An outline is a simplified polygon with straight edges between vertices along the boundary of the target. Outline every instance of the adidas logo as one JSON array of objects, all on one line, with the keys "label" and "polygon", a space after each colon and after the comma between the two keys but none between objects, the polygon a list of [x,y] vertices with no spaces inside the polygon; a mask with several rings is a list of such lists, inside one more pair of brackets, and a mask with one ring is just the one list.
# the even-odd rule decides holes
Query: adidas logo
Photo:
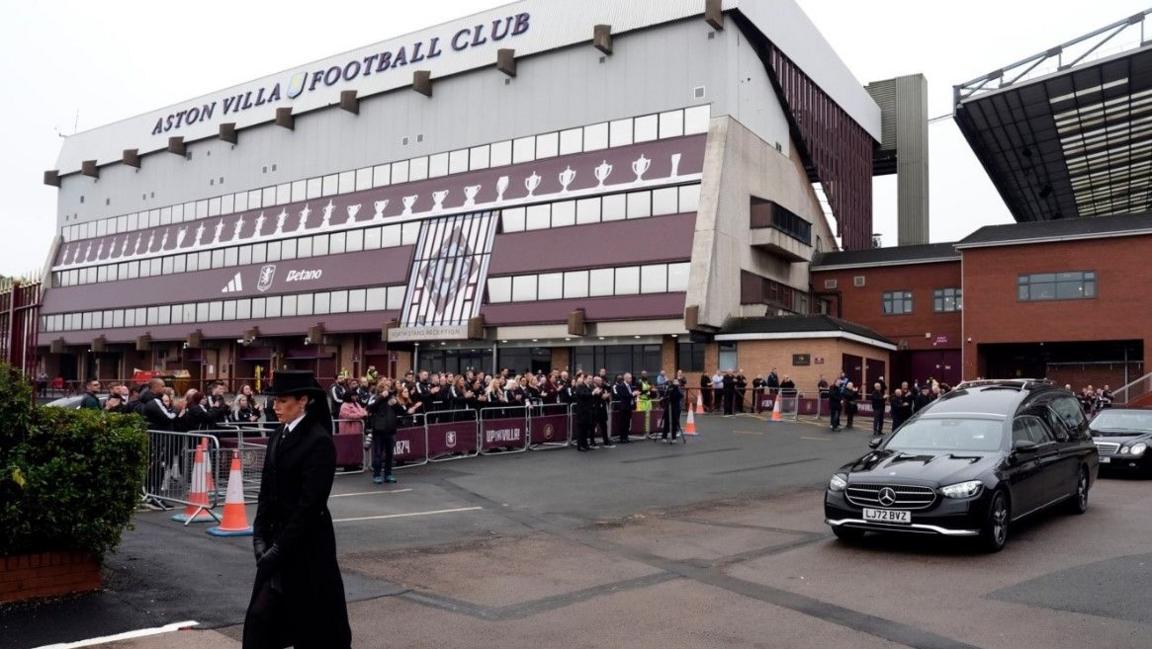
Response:
[{"label": "adidas logo", "polygon": [[229,293],[241,292],[243,290],[242,281],[242,274],[238,272],[221,292],[226,294]]}]

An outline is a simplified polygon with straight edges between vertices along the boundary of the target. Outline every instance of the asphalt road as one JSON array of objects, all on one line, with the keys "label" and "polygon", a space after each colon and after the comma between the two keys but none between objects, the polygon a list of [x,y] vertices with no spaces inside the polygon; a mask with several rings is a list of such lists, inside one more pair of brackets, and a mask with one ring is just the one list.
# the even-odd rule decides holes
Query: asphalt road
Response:
[{"label": "asphalt road", "polygon": [[[1107,479],[1096,484],[1087,516],[1044,515],[1016,527],[1008,549],[997,555],[978,555],[960,541],[871,537],[856,547],[835,542],[822,522],[821,489],[832,470],[866,450],[866,432],[831,433],[814,425],[703,417],[699,435],[686,446],[641,442],[586,454],[565,450],[487,457],[400,471],[400,484],[381,490],[364,475],[339,477],[331,503],[357,647],[1005,647],[1148,647],[1152,612],[1152,482]],[[248,539],[219,540],[152,512],[140,514],[107,568],[106,592],[42,606],[0,610],[0,647],[35,647],[195,619],[196,629],[103,646],[123,649],[236,647],[254,570]]]}]

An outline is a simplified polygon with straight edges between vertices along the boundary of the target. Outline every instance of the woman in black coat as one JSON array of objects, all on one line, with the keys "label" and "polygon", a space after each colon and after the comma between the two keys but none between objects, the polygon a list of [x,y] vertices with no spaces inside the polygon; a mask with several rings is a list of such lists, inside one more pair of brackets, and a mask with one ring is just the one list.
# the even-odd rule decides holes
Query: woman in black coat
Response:
[{"label": "woman in black coat", "polygon": [[253,545],[257,563],[255,583],[244,626],[243,649],[276,649],[291,646],[301,649],[351,649],[351,639],[344,590],[337,560],[333,525],[327,502],[334,479],[336,451],[332,436],[332,418],[325,394],[310,371],[276,371],[269,391],[276,396],[274,408],[281,424],[269,439],[255,519]]},{"label": "woman in black coat", "polygon": [[374,484],[396,483],[392,474],[394,461],[395,437],[402,418],[408,414],[407,409],[398,402],[398,395],[394,393],[394,387],[391,381],[386,378],[379,381],[376,392],[370,400],[367,407],[368,415],[367,423],[372,433],[371,462]]}]

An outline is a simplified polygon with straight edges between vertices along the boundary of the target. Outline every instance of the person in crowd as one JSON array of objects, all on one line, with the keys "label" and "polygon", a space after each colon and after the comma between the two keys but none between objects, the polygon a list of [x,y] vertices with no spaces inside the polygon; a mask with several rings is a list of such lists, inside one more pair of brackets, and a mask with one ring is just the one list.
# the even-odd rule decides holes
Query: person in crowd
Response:
[{"label": "person in crowd", "polygon": [[893,431],[897,430],[911,415],[911,403],[906,397],[902,388],[898,388],[892,392],[889,402],[891,410],[892,426]]},{"label": "person in crowd", "polygon": [[255,393],[251,385],[243,383],[238,394],[247,398],[248,407],[256,417],[255,421],[257,422],[264,417],[264,410],[259,403],[259,399]]},{"label": "person in crowd", "polygon": [[419,408],[418,404],[406,409],[400,402],[394,382],[387,378],[381,378],[377,383],[375,391],[371,398],[367,407],[367,424],[372,434],[371,453],[372,479],[375,484],[396,483],[393,473],[394,463],[395,439],[401,418],[415,414]]},{"label": "person in crowd", "polygon": [[253,523],[253,548],[257,569],[243,631],[243,649],[292,646],[349,649],[352,644],[343,584],[338,561],[332,518],[327,505],[335,474],[336,450],[332,436],[332,420],[327,397],[311,372],[281,371],[276,372],[269,390],[276,398],[274,409],[281,424],[270,439],[265,459],[256,514]]},{"label": "person in crowd", "polygon": [[885,415],[886,397],[884,392],[882,383],[878,381],[874,385],[873,390],[870,395],[870,402],[873,412],[873,433],[878,436],[883,434],[883,428]]},{"label": "person in crowd", "polygon": [[734,416],[734,404],[736,393],[736,387],[735,376],[732,370],[728,368],[725,372],[722,378],[721,389],[724,417],[730,417]]},{"label": "person in crowd", "polygon": [[253,423],[260,421],[260,413],[252,407],[252,402],[249,397],[243,394],[239,394],[235,399],[232,413],[228,420],[234,423]]},{"label": "person in crowd", "polygon": [[86,387],[86,391],[80,402],[79,408],[84,409],[101,410],[102,408],[100,400],[98,396],[101,390],[101,382],[95,378],[87,382]]},{"label": "person in crowd", "polygon": [[718,368],[713,375],[711,382],[713,405],[713,412],[723,413],[723,401],[724,375]]},{"label": "person in crowd", "polygon": [[665,386],[664,395],[664,405],[662,421],[662,433],[661,438],[663,443],[670,443],[669,438],[674,442],[682,432],[680,425],[680,416],[684,397],[683,388],[684,384],[679,381],[671,381]]},{"label": "person in crowd", "polygon": [[227,422],[232,410],[225,400],[225,385],[221,382],[216,382],[210,385],[208,393],[204,395],[202,402],[208,418],[211,425]]},{"label": "person in crowd", "polygon": [[796,396],[796,387],[795,383],[790,376],[786,375],[780,385],[780,389],[785,396]]},{"label": "person in crowd", "polygon": [[744,413],[747,393],[748,380],[742,369],[738,369],[734,379],[734,410],[738,413]]},{"label": "person in crowd", "polygon": [[888,393],[888,385],[885,380],[883,376],[882,376],[877,379],[881,386],[881,390],[886,394]]},{"label": "person in crowd", "polygon": [[912,402],[912,410],[913,414],[921,410],[931,403],[932,399],[931,388],[930,384],[923,384],[917,393],[913,395]]},{"label": "person in crowd", "polygon": [[842,391],[843,408],[846,419],[846,428],[853,428],[854,417],[858,409],[858,403],[860,395],[853,382],[849,381],[845,385]]},{"label": "person in crowd", "polygon": [[177,416],[171,395],[161,390],[158,394],[154,394],[143,407],[140,413],[145,418],[149,430],[162,431],[175,431],[174,422]]},{"label": "person in crowd", "polygon": [[759,374],[753,378],[751,383],[752,389],[752,411],[757,413],[762,410],[763,398],[765,387],[765,380],[763,374]]},{"label": "person in crowd", "polygon": [[706,372],[702,372],[699,380],[701,398],[706,412],[711,412],[713,409],[713,383],[712,379]]},{"label": "person in crowd", "polygon": [[612,396],[615,431],[621,444],[630,443],[630,437],[633,415],[640,392],[632,385],[633,377],[631,373],[626,373],[617,377],[617,381],[612,388]]},{"label": "person in crowd", "polygon": [[103,407],[103,411],[108,413],[119,414],[122,405],[121,396],[118,394],[113,393],[108,396],[105,401]]},{"label": "person in crowd", "polygon": [[580,381],[581,375],[577,374],[578,381],[572,391],[575,404],[575,413],[577,440],[577,451],[584,452],[591,450],[590,441],[593,435],[595,425],[596,411],[599,394],[595,392],[593,379],[591,375],[584,375]]},{"label": "person in crowd", "polygon": [[821,373],[817,384],[818,400],[823,401],[829,399],[829,383]]},{"label": "person in crowd", "polygon": [[137,411],[141,413],[150,401],[158,397],[165,390],[165,381],[159,377],[154,377],[141,389],[139,397],[136,403]]},{"label": "person in crowd", "polygon": [[[644,413],[645,428],[644,432],[646,435],[651,433],[650,427],[652,422],[650,420],[652,408],[652,394],[654,390],[659,390],[661,386],[655,386],[648,382],[646,377],[642,377],[636,386],[636,411]],[[664,386],[668,385],[669,381],[665,375],[665,381]]]},{"label": "person in crowd", "polygon": [[830,422],[831,430],[835,432],[840,430],[841,416],[843,404],[843,386],[838,380],[828,387],[828,395]]},{"label": "person in crowd", "polygon": [[[597,431],[602,443],[605,448],[616,448],[609,435],[609,417],[612,401],[612,390],[600,375],[596,375],[593,382],[594,387],[593,394],[597,397],[595,415],[595,423]],[[595,447],[595,435],[592,442]]]},{"label": "person in crowd", "polygon": [[655,385],[658,387],[663,385],[667,383],[668,379],[664,370],[662,368],[659,372],[656,378]]},{"label": "person in crowd", "polygon": [[780,387],[780,381],[777,373],[776,368],[772,368],[765,380],[765,387],[774,402]]},{"label": "person in crowd", "polygon": [[212,429],[215,420],[204,404],[205,394],[193,389],[185,394],[183,407],[178,414],[175,425],[176,430],[180,432],[186,432]]},{"label": "person in crowd", "polygon": [[359,402],[358,392],[350,389],[344,394],[343,399],[338,415],[339,422],[338,429],[339,434],[363,434],[365,429],[364,421],[368,414],[365,408]]},{"label": "person in crowd", "polygon": [[328,391],[328,397],[330,400],[330,406],[333,411],[337,410],[343,402],[343,398],[348,389],[348,383],[349,377],[345,371],[341,371],[340,375],[336,379]]}]

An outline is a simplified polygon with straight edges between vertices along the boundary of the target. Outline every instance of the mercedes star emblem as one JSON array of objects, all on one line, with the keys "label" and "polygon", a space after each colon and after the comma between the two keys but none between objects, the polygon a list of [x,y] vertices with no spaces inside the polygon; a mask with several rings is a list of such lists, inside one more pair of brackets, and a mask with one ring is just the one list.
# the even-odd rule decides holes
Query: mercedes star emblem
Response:
[{"label": "mercedes star emblem", "polygon": [[880,504],[886,507],[890,507],[896,503],[896,493],[891,487],[884,487],[879,491],[878,500]]}]

